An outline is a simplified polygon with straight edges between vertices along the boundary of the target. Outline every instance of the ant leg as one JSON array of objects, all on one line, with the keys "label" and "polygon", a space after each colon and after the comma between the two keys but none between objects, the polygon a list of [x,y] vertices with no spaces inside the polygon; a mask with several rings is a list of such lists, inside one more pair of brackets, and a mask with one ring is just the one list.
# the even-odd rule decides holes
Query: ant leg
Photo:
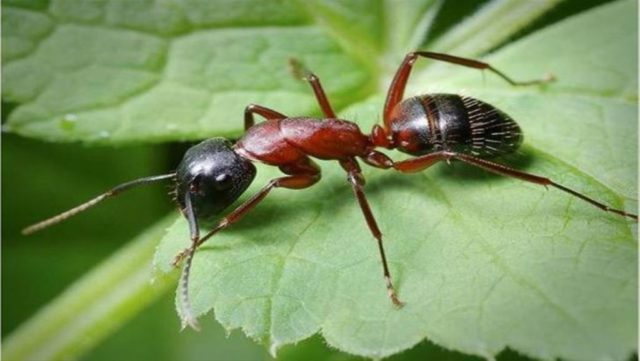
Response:
[{"label": "ant leg", "polygon": [[[196,248],[201,244],[220,231],[237,222],[245,215],[259,204],[269,193],[272,189],[280,187],[294,189],[299,189],[308,187],[315,183],[319,180],[319,175],[315,177],[308,175],[301,175],[297,176],[293,176],[277,178],[272,180],[257,193],[252,197],[240,205],[218,223],[217,226],[210,231],[203,237],[199,238],[192,248]],[[178,266],[181,261],[190,253],[191,248],[186,248],[176,255],[172,263],[173,266]]]},{"label": "ant leg", "polygon": [[254,118],[254,113],[262,116],[268,120],[278,120],[286,118],[286,116],[276,111],[266,107],[260,105],[254,104],[250,104],[245,108],[244,115],[244,123],[245,131],[252,127],[255,123]]},{"label": "ant leg", "polygon": [[443,160],[447,160],[452,157],[449,152],[439,151],[441,152],[435,152],[402,161],[393,163],[392,167],[397,170],[404,173],[413,173],[418,172],[430,167],[436,163]]},{"label": "ant leg", "polygon": [[[277,178],[272,180],[257,193],[239,206],[220,221],[217,226],[204,236],[200,238],[195,246],[196,248],[215,234],[240,220],[245,215],[259,204],[269,193],[272,189],[277,188],[300,189],[307,188],[318,182],[321,177],[319,167],[311,160],[307,158],[302,160],[300,163],[287,166],[281,166],[280,169],[287,174],[291,174],[290,176]],[[188,253],[190,249],[185,249],[174,258],[172,265],[177,266]]]},{"label": "ant leg", "polygon": [[310,83],[313,90],[316,98],[323,112],[327,118],[336,118],[335,113],[332,108],[325,93],[318,77],[306,68],[298,59],[294,58],[290,58],[289,61],[292,73],[296,76]]},{"label": "ant leg", "polygon": [[403,304],[398,298],[394,289],[384,250],[381,232],[373,215],[363,189],[365,182],[358,164],[354,158],[349,158],[340,162],[341,166],[348,172],[348,179],[370,230],[374,237],[376,238],[383,266],[383,272],[387,290],[389,296],[394,305],[401,308]]},{"label": "ant leg", "polygon": [[549,82],[554,80],[554,77],[548,76],[542,79],[537,79],[526,81],[518,81],[513,79],[494,67],[487,63],[472,59],[455,56],[447,54],[423,51],[413,52],[416,56],[420,56],[431,59],[450,63],[467,67],[485,70],[486,69],[494,73],[513,86],[524,86],[548,83]]},{"label": "ant leg", "polygon": [[387,132],[390,128],[390,118],[393,108],[402,100],[409,75],[415,62],[419,56],[431,59],[450,63],[472,68],[489,70],[503,79],[513,86],[519,86],[541,84],[555,80],[552,75],[542,79],[527,81],[518,81],[514,80],[499,70],[486,63],[471,59],[440,53],[421,51],[408,53],[398,69],[391,83],[388,91],[383,113],[385,126]]},{"label": "ant leg", "polygon": [[182,259],[186,257],[184,268],[180,278],[181,306],[181,315],[183,328],[188,325],[198,331],[198,323],[191,310],[189,294],[188,289],[190,271],[195,251],[200,245],[215,234],[240,220],[245,215],[257,206],[269,193],[273,188],[279,188],[300,189],[309,187],[316,183],[320,178],[320,171],[317,165],[307,158],[297,164],[280,167],[286,173],[299,173],[290,176],[277,178],[272,180],[256,194],[239,206],[220,221],[217,226],[203,237],[199,237],[199,230],[197,220],[191,202],[190,191],[185,198],[185,214],[189,223],[192,241],[192,245],[178,254],[174,259],[173,264],[176,267]]},{"label": "ant leg", "polygon": [[362,158],[363,161],[369,165],[377,168],[388,169],[394,167],[395,162],[385,154],[375,150],[371,151]]},{"label": "ant leg", "polygon": [[441,160],[456,159],[499,175],[513,177],[529,182],[546,186],[552,186],[581,199],[602,210],[610,212],[638,221],[638,216],[621,210],[612,208],[585,195],[574,190],[554,182],[551,179],[523,172],[504,165],[469,155],[447,151],[442,151],[429,154],[404,161],[398,162],[393,165],[393,168],[402,172],[416,172],[425,169]]},{"label": "ant leg", "polygon": [[497,174],[516,178],[533,183],[548,186],[552,186],[581,199],[604,211],[610,212],[636,220],[638,220],[638,216],[634,214],[628,213],[622,210],[612,208],[585,195],[574,190],[554,182],[550,179],[519,171],[504,165],[496,163],[472,156],[458,153],[450,153],[449,156],[464,162]]}]

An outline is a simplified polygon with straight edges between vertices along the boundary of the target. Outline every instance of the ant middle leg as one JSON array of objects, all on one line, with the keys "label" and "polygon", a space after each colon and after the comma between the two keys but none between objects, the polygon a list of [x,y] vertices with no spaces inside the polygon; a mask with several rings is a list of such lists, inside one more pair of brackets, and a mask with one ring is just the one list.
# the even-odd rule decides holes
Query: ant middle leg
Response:
[{"label": "ant middle leg", "polygon": [[477,60],[440,53],[423,51],[417,51],[408,53],[399,67],[391,83],[388,91],[383,113],[385,128],[388,132],[390,128],[390,118],[393,108],[403,99],[404,93],[409,76],[414,64],[418,57],[423,57],[439,61],[446,62],[462,66],[484,70],[489,70],[503,79],[513,86],[522,86],[540,84],[546,83],[554,80],[553,76],[547,76],[546,78],[527,81],[518,81],[511,78],[501,71],[486,63]]},{"label": "ant middle leg", "polygon": [[341,166],[348,172],[348,180],[352,187],[354,193],[365,218],[367,224],[372,234],[376,239],[383,267],[383,273],[388,294],[394,305],[401,308],[403,304],[398,298],[393,285],[391,276],[387,262],[383,245],[382,235],[367,200],[363,189],[365,182],[356,159],[350,158],[345,160],[340,161]]},{"label": "ant middle leg", "polygon": [[289,61],[292,73],[296,76],[310,83],[321,109],[327,118],[336,118],[336,115],[329,102],[318,77],[309,70],[296,58],[290,58]]},{"label": "ant middle leg", "polygon": [[572,189],[555,182],[548,178],[520,171],[502,164],[497,163],[466,154],[448,151],[441,151],[428,154],[403,161],[394,163],[392,167],[397,170],[405,173],[416,172],[423,170],[442,160],[456,159],[458,160],[496,174],[520,179],[532,183],[547,186],[551,186],[571,195],[581,199],[598,208],[604,211],[609,212],[638,221],[638,216],[619,209],[613,208],[605,204]]},{"label": "ant middle leg", "polygon": [[287,117],[283,114],[271,109],[260,105],[254,104],[250,104],[245,108],[244,115],[244,123],[245,131],[252,127],[255,122],[254,118],[254,114],[258,114],[262,116],[268,120],[279,120]]}]

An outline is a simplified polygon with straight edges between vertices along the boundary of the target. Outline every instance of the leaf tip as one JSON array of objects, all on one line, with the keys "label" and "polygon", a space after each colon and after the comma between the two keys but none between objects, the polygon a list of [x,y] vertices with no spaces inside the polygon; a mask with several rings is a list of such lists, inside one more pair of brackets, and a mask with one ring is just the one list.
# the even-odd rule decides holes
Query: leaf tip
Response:
[{"label": "leaf tip", "polygon": [[273,341],[272,341],[269,348],[269,353],[275,360],[277,357],[277,352],[279,348],[281,345],[281,343]]},{"label": "leaf tip", "polygon": [[196,331],[200,331],[200,327],[198,322],[196,318],[189,312],[188,314],[184,315],[180,314],[181,322],[181,331],[183,331],[188,327]]}]

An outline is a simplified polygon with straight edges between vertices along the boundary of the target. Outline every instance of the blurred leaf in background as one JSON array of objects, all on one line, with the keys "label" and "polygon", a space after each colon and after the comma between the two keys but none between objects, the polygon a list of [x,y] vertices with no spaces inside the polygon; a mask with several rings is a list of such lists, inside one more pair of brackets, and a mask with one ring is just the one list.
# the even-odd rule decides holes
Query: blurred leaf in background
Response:
[{"label": "blurred leaf in background", "polygon": [[[162,185],[135,192],[35,236],[26,238],[17,235],[22,226],[65,209],[121,181],[173,169],[185,145],[151,146],[139,143],[199,139],[210,135],[240,135],[242,109],[249,102],[267,105],[291,115],[319,113],[307,85],[293,79],[285,66],[287,57],[298,56],[321,77],[332,102],[347,119],[357,120],[365,131],[379,119],[384,90],[403,53],[427,41],[427,49],[476,57],[603,1],[536,2],[508,1],[407,1],[328,1],[149,2],[145,1],[3,1],[3,102],[4,130],[39,139],[128,146],[119,148],[45,144],[4,133],[2,145],[3,274],[2,335],[4,339],[65,286],[173,208]],[[538,44],[535,52],[517,45],[491,58],[509,73],[526,79],[552,70],[561,80],[548,89],[548,98],[540,98],[539,89],[516,90],[456,67],[420,64],[412,82],[411,93],[461,89],[504,108],[524,125],[527,139],[522,165],[528,170],[556,176],[572,185],[580,184],[614,202],[636,194],[634,159],[618,159],[615,152],[601,153],[613,144],[626,154],[637,154],[637,131],[606,122],[604,130],[615,130],[606,144],[598,144],[596,137],[604,119],[631,119],[637,96],[631,74],[618,75],[636,64],[637,29],[626,26],[638,11],[627,11],[619,28],[603,31],[595,25],[579,39],[595,40],[618,32],[618,41],[589,52],[588,62],[580,41],[568,42],[564,36]],[[609,220],[575,202],[559,202],[561,196],[457,167],[453,170],[436,169],[427,176],[410,178],[368,170],[370,198],[387,236],[391,258],[403,260],[410,240],[402,233],[416,225],[415,216],[445,214],[454,208],[462,219],[494,226],[496,234],[517,234],[510,249],[539,262],[578,246],[562,228],[575,223],[556,224],[546,219],[543,230],[528,212],[569,207],[590,223],[582,229],[595,232],[579,249],[593,259],[603,257],[607,274],[635,288],[635,245],[622,221]],[[232,263],[252,253],[236,255],[245,246],[279,255],[292,244],[284,229],[309,225],[303,218],[321,215],[313,234],[329,234],[322,208],[344,217],[331,232],[353,241],[353,252],[367,265],[366,297],[377,300],[382,283],[372,242],[335,164],[323,164],[326,177],[314,191],[277,195],[243,223],[220,238],[219,244],[238,244]],[[94,360],[129,359],[268,359],[267,350],[234,331],[230,340],[210,316],[203,317],[204,333],[179,332],[171,294],[160,300],[91,352],[72,355]],[[531,339],[546,344],[551,351],[500,338],[498,344],[451,344],[449,336],[468,331],[450,316],[440,324],[430,321],[428,337],[450,348],[487,356],[507,345],[543,358],[576,355],[569,345],[551,345],[541,334]],[[452,228],[427,226],[431,255],[451,251],[454,258],[474,256],[468,233],[445,236]],[[591,326],[601,321],[604,328],[587,331],[598,339],[587,346],[613,353],[616,360],[631,351],[606,337],[613,335],[622,343],[637,338],[613,320],[590,320]],[[351,356],[326,348],[319,336],[282,349],[279,358],[351,360]],[[427,342],[392,359],[474,359]],[[223,310],[215,315],[228,327],[244,326],[254,337],[280,345],[275,333],[249,329],[256,319],[250,306],[248,318]],[[595,303],[576,305],[576,309],[594,307],[604,316],[630,314],[628,292],[624,291],[618,308],[597,303],[608,294],[592,282],[583,292],[600,291]],[[224,289],[201,268],[195,283],[201,282],[200,311],[204,312]],[[355,351],[348,334],[334,333],[331,343],[360,354],[389,353],[382,342],[373,342],[381,348]],[[187,234],[180,224],[163,245],[159,260],[170,256]],[[410,271],[396,272],[403,294],[411,298]],[[604,185],[580,180],[572,166],[600,176]],[[508,233],[506,215],[529,217],[529,223],[517,220],[517,231]],[[255,264],[248,263],[250,270],[237,270],[230,282],[246,281]],[[418,199],[412,214],[393,202]],[[336,196],[349,202],[328,208],[320,201]],[[431,296],[446,297],[446,291],[431,284],[425,288]],[[524,262],[525,276],[536,276],[539,264]],[[446,247],[446,242],[469,248],[471,254]],[[498,359],[523,359],[518,354],[506,351]],[[441,254],[441,263],[425,256],[424,263],[437,266],[448,258]],[[328,261],[345,249],[336,253],[329,249],[320,254]],[[449,323],[452,334],[432,332]],[[517,334],[505,323],[497,333]],[[558,152],[565,165],[541,150]],[[597,130],[590,132],[575,126],[581,121]],[[533,199],[532,207],[508,200]],[[482,217],[473,216],[474,205],[482,205]],[[293,332],[298,338],[316,331],[312,329]],[[478,341],[477,335],[463,336],[460,341]],[[100,340],[74,340],[91,346]],[[500,188],[499,197],[482,198]],[[522,332],[525,336],[535,327],[529,323]],[[421,274],[427,279],[434,273],[426,268]],[[341,311],[358,319],[348,306]],[[248,283],[269,284],[258,277]],[[615,5],[633,9],[630,1]],[[285,307],[284,318],[296,315]],[[586,143],[596,148],[581,153]],[[274,174],[266,170],[259,182]],[[456,271],[450,262],[442,270]],[[406,337],[406,347],[418,341]],[[445,197],[455,203],[442,207]],[[595,233],[614,232],[610,238]],[[519,306],[520,300],[504,300]],[[473,269],[462,272],[473,276]]]}]

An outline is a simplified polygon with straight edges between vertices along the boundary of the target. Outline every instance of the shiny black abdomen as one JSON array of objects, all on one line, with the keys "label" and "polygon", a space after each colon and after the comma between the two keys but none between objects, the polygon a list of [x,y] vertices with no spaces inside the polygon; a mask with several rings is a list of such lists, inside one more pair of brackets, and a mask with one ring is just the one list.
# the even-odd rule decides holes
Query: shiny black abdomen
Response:
[{"label": "shiny black abdomen", "polygon": [[391,129],[394,142],[399,150],[414,155],[420,155],[445,150],[469,154],[487,158],[514,152],[521,145],[523,137],[519,126],[505,113],[488,104],[473,98],[451,94],[431,94],[407,99],[397,105],[392,114],[392,123]]}]

